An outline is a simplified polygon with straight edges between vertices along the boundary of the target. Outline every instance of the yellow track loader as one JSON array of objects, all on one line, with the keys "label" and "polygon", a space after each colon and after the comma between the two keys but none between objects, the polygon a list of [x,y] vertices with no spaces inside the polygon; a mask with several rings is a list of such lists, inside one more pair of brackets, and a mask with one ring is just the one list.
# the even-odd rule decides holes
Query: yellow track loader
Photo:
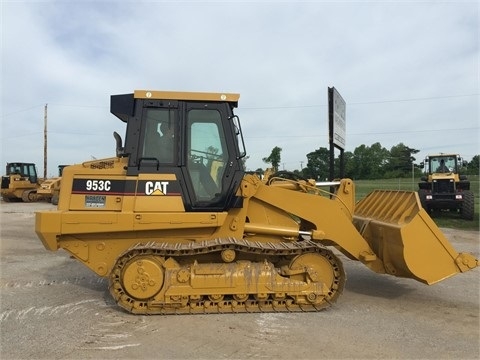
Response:
[{"label": "yellow track loader", "polygon": [[49,178],[41,183],[37,191],[37,194],[47,201],[52,203],[54,205],[58,205],[59,194],[61,183],[61,178],[63,170],[67,165],[58,165],[58,177]]},{"label": "yellow track loader", "polygon": [[470,254],[456,252],[422,207],[415,192],[391,191],[375,191],[356,204],[354,183],[348,178],[332,183],[325,189],[314,181],[272,175],[263,179],[244,171],[242,158],[246,155],[239,119],[232,111],[238,104],[239,94],[176,92],[138,90],[131,94],[111,96],[111,112],[126,124],[125,144],[116,132],[116,157],[86,162],[64,168],[57,210],[36,212],[36,232],[48,250],[64,249],[98,275],[109,279],[109,291],[119,306],[134,314],[171,314],[318,311],[332,304],[343,291],[346,278],[339,254],[359,261],[374,272],[415,279],[428,285],[479,266],[478,260]]},{"label": "yellow track loader", "polygon": [[38,178],[35,164],[31,163],[13,162],[11,163],[7,163],[6,168],[6,175],[2,176],[1,189],[1,196],[5,202],[20,201],[27,202],[31,202],[39,200],[39,197],[36,190],[39,188],[40,182]]}]

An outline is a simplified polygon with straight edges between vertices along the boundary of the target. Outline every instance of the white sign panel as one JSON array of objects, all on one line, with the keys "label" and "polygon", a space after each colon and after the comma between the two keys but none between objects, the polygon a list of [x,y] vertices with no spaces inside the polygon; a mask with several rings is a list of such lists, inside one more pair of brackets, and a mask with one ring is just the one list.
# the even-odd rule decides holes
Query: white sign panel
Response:
[{"label": "white sign panel", "polygon": [[338,92],[334,88],[333,95],[333,143],[341,149],[345,149],[346,139],[346,104],[345,102]]}]

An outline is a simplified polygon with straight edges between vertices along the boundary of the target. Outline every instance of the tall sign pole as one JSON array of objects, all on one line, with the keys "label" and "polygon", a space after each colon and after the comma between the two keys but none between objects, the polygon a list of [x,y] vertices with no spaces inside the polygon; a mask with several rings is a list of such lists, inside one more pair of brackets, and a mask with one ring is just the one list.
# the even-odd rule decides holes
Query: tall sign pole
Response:
[{"label": "tall sign pole", "polygon": [[346,138],[346,103],[337,90],[333,87],[328,87],[328,113],[329,123],[330,165],[329,173],[330,180],[335,179],[334,147],[340,149],[340,172],[339,177],[344,178],[344,153]]},{"label": "tall sign pole", "polygon": [[44,179],[47,179],[47,108],[48,104],[45,104],[44,111],[44,176],[43,174]]}]

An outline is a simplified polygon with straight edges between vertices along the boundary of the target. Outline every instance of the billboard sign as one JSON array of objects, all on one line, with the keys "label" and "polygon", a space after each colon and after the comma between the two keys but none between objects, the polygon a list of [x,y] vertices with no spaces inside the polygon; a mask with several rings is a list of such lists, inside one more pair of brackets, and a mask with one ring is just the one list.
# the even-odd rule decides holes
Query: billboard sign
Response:
[{"label": "billboard sign", "polygon": [[337,147],[343,150],[345,149],[346,139],[346,103],[337,90],[333,87],[328,89],[329,115],[329,126],[330,142],[332,143]]}]

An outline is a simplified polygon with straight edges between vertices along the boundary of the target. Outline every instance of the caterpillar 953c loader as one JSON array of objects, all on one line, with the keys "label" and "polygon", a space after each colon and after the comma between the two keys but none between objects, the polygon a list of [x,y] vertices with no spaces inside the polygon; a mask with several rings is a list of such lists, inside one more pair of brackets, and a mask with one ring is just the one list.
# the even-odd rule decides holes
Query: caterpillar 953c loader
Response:
[{"label": "caterpillar 953c loader", "polygon": [[375,272],[414,279],[428,285],[479,266],[478,261],[470,254],[456,252],[421,206],[416,192],[390,191],[375,191],[355,205],[354,183],[347,178],[335,183],[335,193],[324,192],[313,181],[272,176],[267,180],[245,173],[242,158],[245,154],[239,119],[233,112],[240,96],[235,94],[145,91],[136,91],[132,94],[111,96],[111,112],[126,123],[125,144],[116,132],[117,156],[70,166],[63,171],[58,210],[36,212],[36,232],[48,250],[64,249],[100,276],[107,277],[111,294],[120,307],[137,314],[165,314],[279,311],[317,311],[332,304],[342,292],[345,282],[345,272],[337,254],[359,261]]}]

